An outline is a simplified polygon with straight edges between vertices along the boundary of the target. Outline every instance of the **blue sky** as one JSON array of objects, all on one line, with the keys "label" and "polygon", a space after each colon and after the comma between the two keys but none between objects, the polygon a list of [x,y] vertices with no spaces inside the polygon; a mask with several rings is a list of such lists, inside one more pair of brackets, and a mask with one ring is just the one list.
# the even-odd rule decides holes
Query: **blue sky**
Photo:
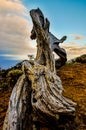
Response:
[{"label": "blue sky", "polygon": [[53,34],[59,38],[60,38],[64,35],[67,35],[67,39],[61,46],[66,49],[68,55],[68,59],[70,59],[78,56],[82,54],[86,53],[86,0],[0,0],[0,67],[5,68],[15,65],[15,63],[28,58],[27,55],[30,54],[36,54],[36,42],[30,40],[30,32],[32,27],[32,23],[31,19],[29,15],[29,11],[32,9],[37,8],[39,7],[43,12],[45,17],[47,17],[49,19],[50,23],[50,30]]},{"label": "blue sky", "polygon": [[55,31],[57,34],[60,33],[62,34],[62,32],[65,33],[73,33],[77,34],[79,33],[83,35],[86,35],[86,31],[85,30],[86,26],[85,22],[86,24],[86,0],[53,0],[55,1],[51,0],[50,1],[48,0],[29,0],[29,3],[28,0],[23,0],[23,2],[28,9],[36,8],[38,7],[42,10],[46,17],[48,17],[51,23],[51,30]]}]

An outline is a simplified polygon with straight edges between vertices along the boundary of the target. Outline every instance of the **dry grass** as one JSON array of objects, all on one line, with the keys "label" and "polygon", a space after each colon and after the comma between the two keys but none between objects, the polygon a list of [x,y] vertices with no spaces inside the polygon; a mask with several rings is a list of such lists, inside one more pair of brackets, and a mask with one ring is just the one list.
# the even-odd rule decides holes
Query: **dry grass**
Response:
[{"label": "dry grass", "polygon": [[[76,102],[77,103],[76,112],[76,116],[75,121],[77,124],[77,125],[76,129],[72,129],[75,130],[86,130],[86,64],[75,63],[73,64],[67,64],[58,70],[57,73],[61,78],[63,86],[65,90],[64,95],[69,98]],[[2,126],[6,111],[9,99],[10,93],[11,95],[11,90],[2,90],[4,91],[0,91],[0,130],[2,130]],[[41,129],[45,130],[48,128],[44,129],[43,128]]]},{"label": "dry grass", "polygon": [[4,88],[1,92],[0,90],[0,130],[2,130],[3,123],[7,109],[8,105],[9,99],[12,89],[8,90],[4,90]]},{"label": "dry grass", "polygon": [[69,98],[71,99],[77,103],[76,112],[76,117],[75,122],[76,122],[78,126],[77,130],[86,130],[86,64],[75,63],[73,64],[68,64],[64,66],[57,71],[58,74],[61,78],[63,85],[63,86],[65,90],[64,95]]}]

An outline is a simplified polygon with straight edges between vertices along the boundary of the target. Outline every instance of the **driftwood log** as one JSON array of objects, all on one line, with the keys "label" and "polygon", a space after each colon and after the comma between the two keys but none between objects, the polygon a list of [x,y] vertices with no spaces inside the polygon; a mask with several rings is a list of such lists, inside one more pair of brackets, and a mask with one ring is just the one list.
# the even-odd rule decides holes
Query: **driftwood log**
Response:
[{"label": "driftwood log", "polygon": [[[13,90],[9,101],[9,105],[8,108],[3,127],[3,130],[42,130],[40,125],[47,126],[51,127],[51,130],[55,130],[55,128],[52,128],[52,124],[54,127],[54,125],[58,124],[59,115],[64,113],[65,114],[73,113],[75,110],[74,106],[77,104],[75,103],[69,99],[65,98],[62,94],[63,90],[62,84],[60,79],[61,78],[56,75],[55,68],[55,62],[53,54],[53,50],[54,51],[60,56],[60,58],[66,59],[66,54],[65,50],[59,47],[59,43],[63,42],[66,38],[66,36],[60,39],[60,40],[53,36],[54,35],[49,32],[49,27],[50,23],[49,23],[48,19],[44,19],[44,17],[40,9],[35,9],[30,11],[30,13],[32,20],[33,24],[33,28],[31,32],[31,38],[37,40],[37,52],[36,59],[34,60],[24,61],[22,64],[22,68],[23,74],[18,80]],[[47,128],[44,130],[48,130]]]}]

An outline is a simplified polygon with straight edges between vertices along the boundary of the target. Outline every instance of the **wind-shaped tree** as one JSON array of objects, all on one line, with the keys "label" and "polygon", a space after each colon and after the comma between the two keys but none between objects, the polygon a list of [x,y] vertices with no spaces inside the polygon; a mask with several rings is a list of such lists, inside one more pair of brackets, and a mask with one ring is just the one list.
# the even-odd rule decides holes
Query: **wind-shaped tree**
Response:
[{"label": "wind-shaped tree", "polygon": [[59,47],[59,43],[64,41],[66,38],[65,36],[59,40],[55,37],[49,31],[49,23],[48,19],[44,19],[44,17],[40,9],[35,9],[30,11],[30,14],[32,19],[33,25],[33,29],[31,33],[31,38],[34,39],[36,38],[37,42],[37,54],[35,60],[24,61],[22,65],[23,74],[22,75],[18,80],[13,90],[10,98],[8,110],[6,116],[4,123],[3,130],[43,130],[41,126],[46,126],[52,130],[53,130],[57,129],[58,123],[59,115],[64,113],[67,114],[71,113],[75,111],[74,107],[76,104],[62,95],[63,89],[62,84],[60,78],[56,75],[54,57],[52,51],[56,49],[56,51],[63,59],[67,56],[65,50]]}]

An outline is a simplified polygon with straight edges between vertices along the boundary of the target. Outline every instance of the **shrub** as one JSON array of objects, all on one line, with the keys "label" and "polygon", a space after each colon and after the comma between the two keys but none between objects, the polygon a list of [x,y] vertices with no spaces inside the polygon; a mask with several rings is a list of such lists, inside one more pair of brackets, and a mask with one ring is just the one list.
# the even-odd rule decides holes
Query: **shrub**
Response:
[{"label": "shrub", "polygon": [[13,87],[17,81],[20,75],[22,75],[22,71],[18,69],[12,69],[14,70],[10,70],[7,74],[6,76],[7,80],[9,86]]},{"label": "shrub", "polygon": [[76,58],[76,62],[85,63],[86,63],[86,54],[85,54],[81,56]]}]

